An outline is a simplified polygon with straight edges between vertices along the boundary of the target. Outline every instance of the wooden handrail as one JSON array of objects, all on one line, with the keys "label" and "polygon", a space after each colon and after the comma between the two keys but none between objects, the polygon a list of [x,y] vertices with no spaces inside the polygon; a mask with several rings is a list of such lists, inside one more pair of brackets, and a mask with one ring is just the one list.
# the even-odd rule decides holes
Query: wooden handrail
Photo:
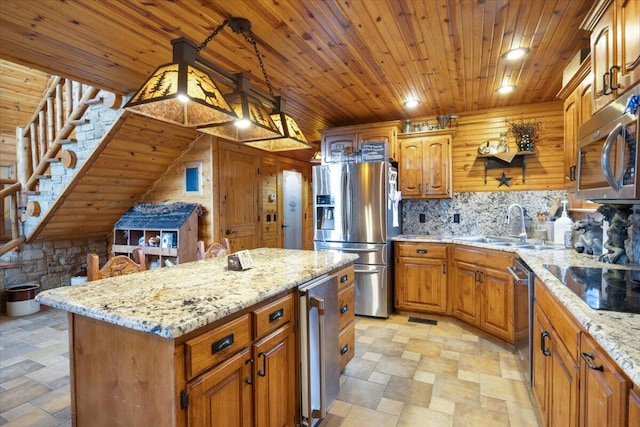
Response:
[{"label": "wooden handrail", "polygon": [[[20,217],[18,200],[20,196],[20,191],[22,187],[20,183],[13,180],[1,179],[0,182],[0,206],[2,206],[4,211],[5,200],[8,199],[8,206],[11,229],[11,240],[0,247],[0,257],[26,240],[20,233],[19,221]],[[1,222],[4,223],[4,215]],[[2,228],[4,231],[4,224],[2,224]],[[8,184],[8,188],[4,186]]]},{"label": "wooden handrail", "polygon": [[67,138],[75,128],[75,125],[70,122],[80,119],[88,108],[90,106],[85,102],[93,98],[99,93],[99,89],[90,87],[83,95],[79,103],[74,109],[71,114],[67,119],[65,124],[58,132],[52,144],[48,150],[43,156],[25,186],[26,190],[34,190],[38,180],[38,176],[44,174],[44,173],[50,165],[47,160],[55,158],[62,146],[61,141]]}]

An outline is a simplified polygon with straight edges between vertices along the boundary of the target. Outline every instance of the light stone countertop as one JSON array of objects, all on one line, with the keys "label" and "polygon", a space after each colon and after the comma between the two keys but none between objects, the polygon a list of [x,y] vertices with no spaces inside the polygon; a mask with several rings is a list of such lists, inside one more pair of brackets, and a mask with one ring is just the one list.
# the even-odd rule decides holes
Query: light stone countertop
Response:
[{"label": "light stone countertop", "polygon": [[463,237],[428,235],[397,235],[393,240],[398,241],[436,243],[455,243],[508,252],[517,253],[575,318],[636,385],[640,387],[640,314],[622,313],[592,309],[589,305],[571,291],[557,278],[544,267],[545,263],[556,265],[563,269],[570,266],[629,269],[640,270],[640,266],[614,265],[598,261],[597,256],[580,254],[573,250],[564,249],[539,251],[527,249],[519,249],[512,246],[504,246],[488,243],[468,242]]},{"label": "light stone countertop", "polygon": [[37,295],[36,301],[63,310],[110,323],[168,338],[176,338],[269,298],[288,289],[295,288],[311,280],[355,261],[358,255],[297,250],[260,248],[250,251],[254,267],[244,271],[231,271],[226,268],[226,257],[195,261],[168,268],[163,268],[71,286],[67,286],[44,291]]}]

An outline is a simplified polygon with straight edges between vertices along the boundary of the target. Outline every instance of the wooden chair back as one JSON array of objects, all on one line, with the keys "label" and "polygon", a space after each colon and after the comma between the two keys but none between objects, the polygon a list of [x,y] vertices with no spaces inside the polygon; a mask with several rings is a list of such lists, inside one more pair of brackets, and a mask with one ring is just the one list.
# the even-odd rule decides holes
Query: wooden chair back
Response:
[{"label": "wooden chair back", "polygon": [[106,264],[101,269],[99,266],[99,256],[95,253],[87,255],[87,281],[92,281],[101,279],[129,274],[146,270],[146,263],[144,253],[141,248],[136,248],[132,253],[134,260],[125,255],[117,255],[108,260]]},{"label": "wooden chair back", "polygon": [[198,241],[197,243],[198,247],[197,251],[198,255],[198,259],[204,259],[217,257],[221,257],[225,256],[230,253],[230,243],[228,238],[224,238],[223,244],[217,243],[212,243],[205,251],[205,246],[203,241]]}]

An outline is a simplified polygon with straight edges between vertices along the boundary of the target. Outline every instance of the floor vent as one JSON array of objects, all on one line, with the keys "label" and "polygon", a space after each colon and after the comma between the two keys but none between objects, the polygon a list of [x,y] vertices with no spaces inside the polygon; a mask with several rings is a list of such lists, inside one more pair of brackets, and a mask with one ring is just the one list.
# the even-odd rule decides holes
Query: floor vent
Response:
[{"label": "floor vent", "polygon": [[437,320],[427,319],[420,318],[414,317],[409,317],[408,321],[411,322],[422,323],[424,324],[437,325]]}]

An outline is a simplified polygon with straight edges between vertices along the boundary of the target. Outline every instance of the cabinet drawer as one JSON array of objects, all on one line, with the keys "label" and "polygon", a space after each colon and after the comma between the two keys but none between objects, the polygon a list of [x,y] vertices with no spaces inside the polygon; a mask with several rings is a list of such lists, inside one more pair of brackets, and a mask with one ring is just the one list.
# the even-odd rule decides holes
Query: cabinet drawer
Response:
[{"label": "cabinet drawer", "polygon": [[354,320],[355,315],[354,311],[355,293],[355,285],[352,281],[348,286],[340,291],[338,295],[339,323],[338,329],[341,330],[349,323]]},{"label": "cabinet drawer", "polygon": [[556,334],[562,342],[570,354],[574,362],[578,363],[579,336],[580,328],[567,312],[567,308],[561,305],[547,289],[540,279],[536,278],[535,293],[535,298],[536,302],[545,314],[551,323]]},{"label": "cabinet drawer", "polygon": [[342,372],[348,363],[354,357],[355,351],[355,322],[351,322],[347,327],[340,331],[339,335],[340,367],[340,371]]},{"label": "cabinet drawer", "polygon": [[337,271],[335,275],[338,281],[338,290],[339,292],[354,282],[354,276],[355,274],[353,265],[349,266]]},{"label": "cabinet drawer", "polygon": [[395,255],[398,257],[408,257],[431,258],[447,258],[447,246],[444,244],[422,243],[398,243],[396,247],[397,250]]},{"label": "cabinet drawer", "polygon": [[236,351],[244,347],[248,346],[251,341],[251,328],[249,320],[249,315],[247,314],[229,322],[186,342],[186,352],[187,374],[188,378],[192,378],[212,366],[221,361]]},{"label": "cabinet drawer", "polygon": [[274,330],[292,320],[294,316],[294,297],[292,293],[265,306],[253,311],[254,331],[256,339]]},{"label": "cabinet drawer", "polygon": [[454,260],[468,263],[473,265],[485,267],[491,267],[499,270],[506,271],[506,268],[511,265],[514,254],[507,253],[496,250],[481,248],[472,248],[468,246],[459,245],[455,245],[454,250]]}]

